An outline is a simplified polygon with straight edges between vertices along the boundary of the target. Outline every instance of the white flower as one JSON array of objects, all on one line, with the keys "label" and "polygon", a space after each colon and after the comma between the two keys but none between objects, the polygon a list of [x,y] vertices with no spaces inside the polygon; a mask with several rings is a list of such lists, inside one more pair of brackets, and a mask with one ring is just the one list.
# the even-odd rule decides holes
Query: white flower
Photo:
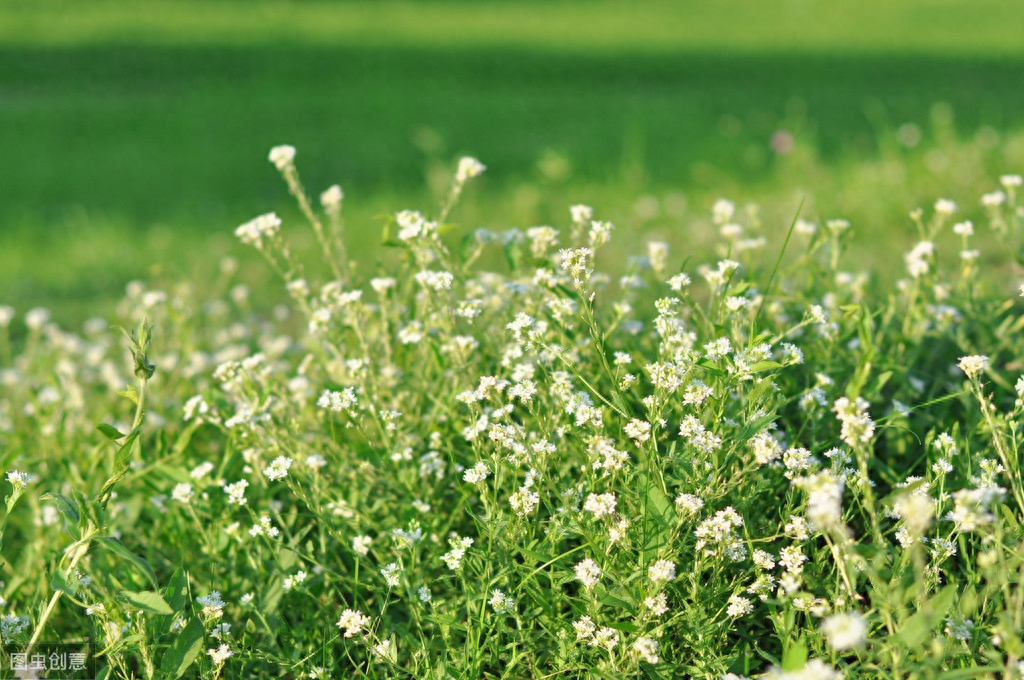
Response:
[{"label": "white flower", "polygon": [[416,273],[415,278],[420,285],[438,292],[450,290],[454,281],[454,276],[450,272],[444,271],[437,271],[426,270]]},{"label": "white flower", "polygon": [[523,517],[529,515],[535,510],[539,503],[539,494],[530,490],[527,486],[523,486],[509,497],[509,503],[513,510],[518,516]]},{"label": "white flower", "polygon": [[608,493],[604,494],[590,494],[584,504],[584,510],[593,513],[595,520],[605,516],[611,515],[615,512],[617,500],[614,493]]},{"label": "white flower", "polygon": [[243,224],[236,228],[235,234],[241,242],[247,245],[253,245],[258,248],[262,248],[262,239],[272,237],[277,234],[280,228],[281,222],[280,218],[274,213],[269,213],[259,216]]},{"label": "white flower", "polygon": [[729,600],[726,612],[729,617],[736,618],[748,614],[753,611],[753,606],[749,599],[738,595],[732,595]]},{"label": "white flower", "polygon": [[656,584],[673,580],[676,575],[676,568],[674,563],[665,559],[657,561],[648,567],[648,575],[651,581]]},{"label": "white flower", "polygon": [[957,211],[957,207],[956,203],[948,199],[939,198],[936,202],[934,208],[936,213],[947,216],[951,215]]},{"label": "white flower", "polygon": [[199,597],[196,600],[199,604],[204,605],[200,615],[207,619],[213,619],[220,618],[223,614],[223,609],[226,604],[221,597],[220,592],[215,590],[208,595]]},{"label": "white flower", "polygon": [[467,483],[476,484],[483,482],[489,476],[490,472],[486,464],[482,460],[465,472],[463,478]]},{"label": "white flower", "polygon": [[987,369],[989,362],[989,357],[982,355],[972,355],[959,358],[958,366],[966,375],[970,380]]},{"label": "white flower", "polygon": [[592,638],[597,629],[596,625],[588,615],[584,615],[572,624],[577,636],[576,640],[587,640]]},{"label": "white flower", "polygon": [[283,456],[279,456],[273,460],[270,466],[264,469],[264,474],[271,480],[276,481],[287,477],[289,469],[293,462],[291,458]]},{"label": "white flower", "polygon": [[729,221],[735,215],[735,204],[727,199],[721,198],[712,205],[712,214],[713,222],[717,225],[722,225]]},{"label": "white flower", "polygon": [[852,402],[846,397],[841,397],[833,404],[833,409],[842,424],[840,437],[849,447],[855,447],[860,443],[866,444],[873,438],[875,426],[867,410],[869,403],[859,396]]},{"label": "white flower", "polygon": [[293,163],[296,154],[296,150],[293,146],[287,145],[278,145],[271,149],[268,157],[269,161],[275,165],[279,171],[283,171]]},{"label": "white flower", "polygon": [[580,204],[581,205],[575,205],[570,207],[571,216],[574,223],[581,224],[593,218],[593,208],[589,206]]},{"label": "white flower", "polygon": [[644,601],[644,606],[656,617],[660,617],[669,611],[667,595],[663,592],[654,597],[647,597]]},{"label": "white flower", "polygon": [[50,310],[43,308],[34,308],[25,314],[25,325],[31,330],[36,331],[41,329],[50,319]]},{"label": "white flower", "polygon": [[359,633],[365,627],[369,624],[369,619],[359,611],[345,608],[335,625],[344,630],[344,637],[350,638]]},{"label": "white flower", "polygon": [[945,619],[946,625],[945,632],[956,640],[967,641],[971,640],[974,624],[972,620],[959,617]]},{"label": "white flower", "polygon": [[12,485],[16,493],[24,490],[33,479],[33,476],[27,473],[16,470],[12,470],[7,473],[7,479]]},{"label": "white flower", "polygon": [[667,281],[672,291],[681,292],[683,288],[691,284],[691,280],[689,276],[683,272],[672,277]]},{"label": "white flower", "polygon": [[384,578],[386,584],[391,588],[398,587],[400,584],[399,574],[401,573],[401,567],[396,563],[388,563],[381,571],[381,573]]},{"label": "white flower", "polygon": [[842,672],[834,670],[819,659],[813,659],[808,661],[802,668],[790,671],[785,671],[777,667],[773,667],[765,674],[761,676],[770,680],[842,680],[843,676]]},{"label": "white flower", "polygon": [[488,603],[495,611],[499,615],[511,613],[515,608],[515,603],[513,599],[498,589],[493,589],[491,598]]},{"label": "white flower", "polygon": [[211,658],[215,665],[220,666],[230,657],[234,654],[233,653],[227,644],[221,644],[217,649],[208,649],[207,653]]},{"label": "white flower", "polygon": [[459,162],[455,180],[459,184],[465,183],[468,179],[476,177],[483,173],[487,168],[476,159],[471,157],[462,157]]},{"label": "white flower", "polygon": [[213,627],[209,633],[210,637],[218,639],[225,637],[229,637],[230,635],[231,624],[227,623],[222,623]]},{"label": "white flower", "polygon": [[804,490],[808,495],[806,514],[811,528],[823,531],[840,524],[842,520],[842,499],[844,483],[842,479],[838,478],[827,470],[794,480],[794,485]]},{"label": "white flower", "polygon": [[678,509],[689,514],[696,514],[704,505],[704,501],[698,497],[692,494],[681,493],[675,500],[675,503]]},{"label": "white flower", "polygon": [[829,616],[822,622],[820,627],[830,646],[837,651],[844,651],[858,647],[864,643],[867,630],[867,624],[863,616],[859,613],[840,612]]},{"label": "white flower", "polygon": [[640,658],[650,664],[657,664],[660,660],[658,656],[659,642],[653,639],[645,637],[640,637],[633,643],[633,648]]},{"label": "white flower", "polygon": [[233,504],[241,506],[246,504],[247,500],[244,496],[245,490],[250,483],[246,480],[241,480],[232,484],[223,486],[223,490],[228,494],[229,498],[228,500],[229,504]]},{"label": "white flower", "polygon": [[389,277],[378,277],[370,280],[370,285],[379,296],[386,295],[387,291],[395,287],[397,283],[396,279]]},{"label": "white flower", "polygon": [[974,234],[973,223],[969,220],[955,224],[952,229],[955,234],[965,237],[968,237]]},{"label": "white flower", "polygon": [[364,556],[368,554],[369,548],[372,542],[372,538],[364,535],[360,535],[355,537],[354,536],[352,543],[354,552],[360,555]]},{"label": "white flower", "polygon": [[341,187],[337,185],[333,185],[323,192],[320,197],[321,205],[331,214],[336,213],[340,208],[344,195]]},{"label": "white flower", "polygon": [[587,588],[591,588],[597,584],[603,571],[592,558],[586,558],[574,566],[574,571],[577,579]]},{"label": "white flower", "polygon": [[179,483],[174,488],[171,495],[171,498],[176,501],[185,504],[189,504],[193,496],[193,488],[191,484],[185,483]]}]

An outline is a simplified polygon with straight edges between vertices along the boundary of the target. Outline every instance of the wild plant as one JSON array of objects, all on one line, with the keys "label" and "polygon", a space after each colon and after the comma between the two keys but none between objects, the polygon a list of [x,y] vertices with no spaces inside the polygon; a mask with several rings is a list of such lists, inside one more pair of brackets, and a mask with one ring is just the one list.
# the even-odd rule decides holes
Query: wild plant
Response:
[{"label": "wild plant", "polygon": [[[387,220],[382,242],[394,255],[374,266],[350,260],[344,244],[341,189],[323,192],[320,214],[300,182],[292,147],[276,147],[270,155],[315,233],[326,281],[296,256],[281,218],[265,213],[235,231],[278,273],[293,305],[266,320],[248,309],[248,289],[200,303],[187,287],[169,294],[134,284],[122,314],[150,316],[128,340],[137,388],[123,392],[135,409],[115,413],[100,430],[118,444],[112,475],[104,477],[89,426],[121,379],[116,344],[94,323],[85,340],[41,321],[0,377],[10,392],[0,403],[0,435],[14,490],[2,522],[17,529],[18,547],[5,542],[4,640],[31,644],[43,638],[98,640],[105,673],[122,677],[486,677],[935,678],[1024,676],[1024,532],[1019,424],[1024,413],[1020,308],[1007,278],[987,277],[973,227],[947,199],[910,216],[922,239],[905,257],[907,276],[887,291],[843,259],[853,228],[846,220],[795,217],[777,248],[757,214],[723,199],[711,208],[721,247],[710,263],[693,266],[660,242],[649,242],[616,280],[600,270],[625,257],[614,249],[616,228],[583,204],[571,207],[565,227],[468,231],[451,222],[463,190],[486,168],[464,158],[436,217],[405,209]],[[1022,222],[1014,175],[981,201],[993,235],[1019,249]]]}]

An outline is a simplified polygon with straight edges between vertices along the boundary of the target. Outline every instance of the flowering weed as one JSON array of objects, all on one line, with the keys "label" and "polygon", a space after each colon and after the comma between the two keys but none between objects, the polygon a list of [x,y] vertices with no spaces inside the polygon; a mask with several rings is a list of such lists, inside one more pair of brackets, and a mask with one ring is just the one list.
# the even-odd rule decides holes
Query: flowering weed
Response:
[{"label": "flowering weed", "polygon": [[[794,220],[786,258],[762,255],[771,243],[725,199],[712,208],[723,239],[712,263],[686,265],[661,242],[646,245],[618,281],[602,272],[617,231],[585,205],[569,209],[565,227],[457,234],[447,221],[463,191],[485,167],[463,158],[436,220],[412,210],[397,212],[384,234],[398,261],[383,273],[346,260],[340,188],[322,194],[323,221],[299,180],[295,148],[281,146],[269,155],[311,224],[328,279],[314,281],[288,244],[290,229],[271,212],[239,227],[235,234],[265,256],[295,304],[272,321],[251,316],[243,298],[200,300],[189,286],[165,293],[133,286],[120,314],[148,317],[128,339],[130,359],[100,321],[73,335],[30,311],[25,346],[1,372],[0,437],[9,487],[4,520],[3,641],[31,646],[45,639],[96,640],[110,677],[626,677],[1022,677],[1024,614],[1024,491],[1018,430],[1024,413],[1019,280],[986,279],[972,250],[975,227],[949,224],[959,208],[948,200],[911,215],[923,238],[905,257],[907,276],[892,289],[873,289],[870,274],[847,271],[843,253],[849,222]],[[1014,175],[981,202],[988,226],[1015,253],[1023,228]],[[113,463],[104,459],[104,436],[115,443]]]}]

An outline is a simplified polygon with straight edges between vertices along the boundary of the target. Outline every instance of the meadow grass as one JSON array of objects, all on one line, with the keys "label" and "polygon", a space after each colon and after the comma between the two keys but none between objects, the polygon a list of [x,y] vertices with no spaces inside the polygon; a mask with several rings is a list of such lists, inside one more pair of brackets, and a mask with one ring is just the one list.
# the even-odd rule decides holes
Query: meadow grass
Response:
[{"label": "meadow grass", "polygon": [[[253,151],[287,140],[302,148],[306,177],[313,188],[339,182],[352,197],[347,208],[353,252],[373,259],[382,221],[395,205],[433,205],[445,190],[450,162],[465,152],[487,158],[491,169],[458,217],[464,226],[498,228],[555,223],[568,203],[596,203],[621,229],[643,228],[678,247],[699,249],[707,233],[696,221],[722,193],[763,204],[769,226],[784,223],[802,197],[816,220],[839,215],[853,221],[866,242],[907,236],[905,211],[943,191],[967,203],[981,190],[978,179],[1020,167],[1015,133],[1022,121],[1022,7],[1016,2],[870,2],[840,5],[815,2],[453,2],[47,2],[5,2],[0,14],[0,128],[6,130],[0,176],[0,291],[16,308],[50,307],[58,320],[77,326],[89,316],[85,299],[111,305],[129,280],[144,277],[215,279],[219,257],[238,256],[250,282],[260,275],[222,234],[276,192],[276,179]],[[905,242],[877,252],[870,266],[888,272]],[[791,133],[796,149],[785,156],[772,151],[772,137]],[[962,149],[976,138],[981,146],[964,168]],[[883,200],[860,200],[876,187]],[[258,286],[258,300],[273,293]]]},{"label": "meadow grass", "polygon": [[[122,335],[95,319],[79,334],[60,329],[44,310],[0,309],[0,449],[6,469],[0,631],[6,653],[50,642],[97,642],[103,677],[659,678],[1024,678],[1024,490],[1018,434],[1024,406],[1021,354],[1024,220],[1020,175],[990,176],[975,210],[938,195],[910,216],[919,240],[901,256],[901,279],[884,284],[847,253],[851,223],[790,215],[787,230],[768,240],[759,212],[720,198],[707,216],[714,240],[701,256],[627,232],[623,246],[599,207],[569,206],[555,228],[455,229],[459,211],[485,167],[464,157],[437,212],[400,211],[387,220],[383,244],[394,254],[375,269],[351,259],[341,191],[307,196],[290,146],[269,154],[309,224],[265,213],[234,230],[277,276],[291,303],[262,314],[228,262],[213,285],[131,286],[117,309]],[[28,330],[15,348],[6,331],[16,322]],[[310,235],[311,248],[292,247],[298,233]]]},{"label": "meadow grass", "polygon": [[723,176],[744,184],[769,178],[778,160],[768,144],[775,131],[787,130],[831,162],[872,156],[906,122],[928,133],[930,106],[942,100],[952,106],[957,134],[968,138],[982,126],[1010,132],[1024,125],[1022,89],[1024,12],[1016,2],[862,2],[847,6],[815,2],[501,2],[46,2],[6,2],[0,17],[0,64],[3,92],[0,126],[15,133],[5,136],[0,226],[45,228],[82,209],[94,220],[145,226],[233,223],[274,190],[274,178],[261,169],[255,149],[288,140],[301,146],[310,179],[341,184],[353,195],[408,193],[422,186],[427,162],[471,152],[490,159],[489,185],[505,189],[528,183],[722,190]]}]

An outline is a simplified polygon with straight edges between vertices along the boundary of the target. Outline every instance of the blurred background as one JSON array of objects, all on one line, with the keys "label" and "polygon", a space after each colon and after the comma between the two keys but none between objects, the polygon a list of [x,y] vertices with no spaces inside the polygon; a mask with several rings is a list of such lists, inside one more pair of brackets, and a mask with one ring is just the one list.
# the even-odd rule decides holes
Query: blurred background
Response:
[{"label": "blurred background", "polygon": [[[460,155],[474,155],[489,167],[451,218],[463,229],[567,225],[569,204],[585,202],[624,231],[670,241],[678,259],[704,252],[714,235],[707,213],[717,197],[759,202],[768,236],[787,228],[802,198],[806,219],[849,218],[866,265],[898,269],[903,248],[917,237],[907,212],[942,196],[960,203],[963,216],[981,215],[977,196],[996,187],[998,174],[1024,171],[1024,2],[1017,0],[602,0],[204,1],[3,0],[0,17],[0,303],[53,308],[57,321],[77,323],[120,295],[129,279],[213,281],[221,256],[237,256],[249,281],[274,283],[263,265],[233,238],[234,227],[260,213],[277,210],[299,241],[310,238],[266,153],[275,144],[293,144],[303,181],[314,196],[334,182],[344,187],[348,237],[367,274],[374,271],[384,216],[408,207],[435,213]],[[618,247],[638,245],[620,236]]]}]

